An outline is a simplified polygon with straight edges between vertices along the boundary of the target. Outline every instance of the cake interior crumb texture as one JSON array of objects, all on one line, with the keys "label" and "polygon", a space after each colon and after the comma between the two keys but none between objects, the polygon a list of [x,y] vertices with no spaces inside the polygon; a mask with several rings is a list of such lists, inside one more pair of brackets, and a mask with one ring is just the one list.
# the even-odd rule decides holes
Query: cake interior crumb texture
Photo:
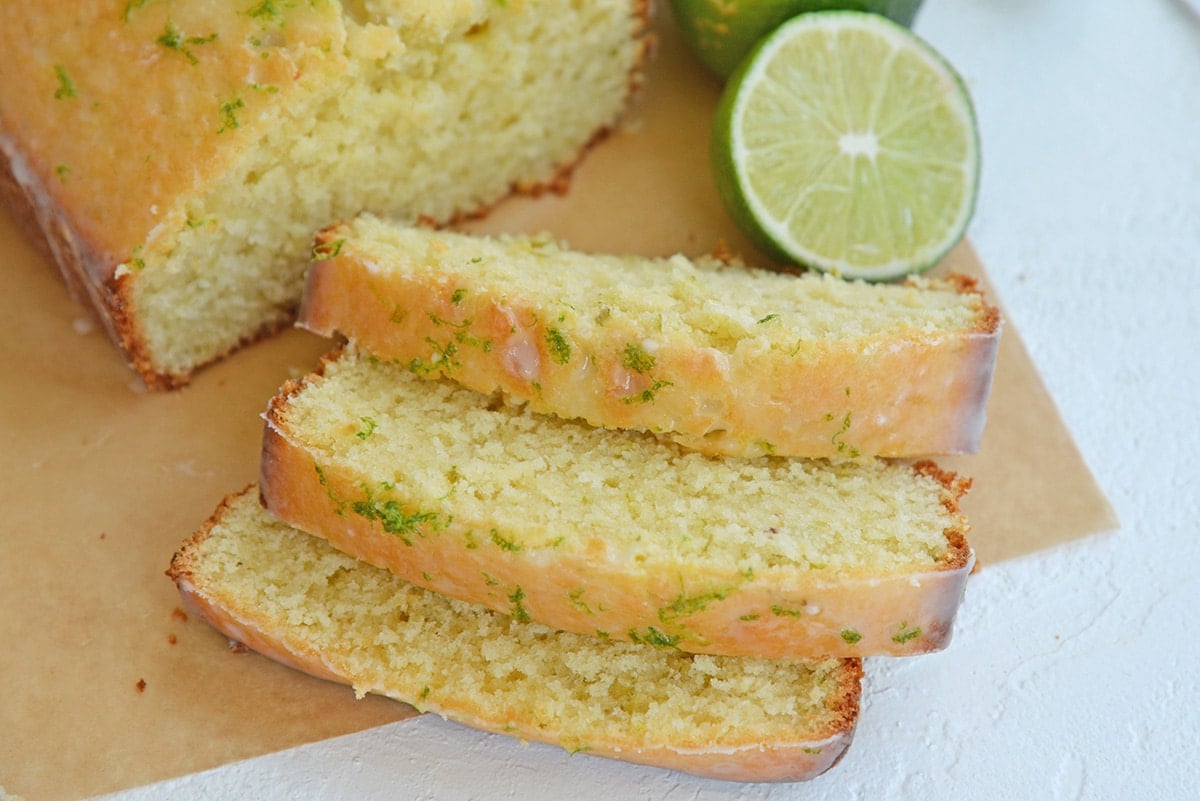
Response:
[{"label": "cake interior crumb texture", "polygon": [[[610,17],[628,15],[628,2],[481,3],[439,28],[418,17],[415,30],[401,29],[402,43],[384,58],[352,57],[346,77],[298,107],[279,109],[280,120],[238,166],[205,197],[187,205],[187,220],[198,223],[181,231],[176,246],[137,283],[136,304],[147,312],[147,335],[155,351],[172,355],[165,367],[176,370],[202,357],[231,332],[252,330],[264,317],[290,315],[300,294],[305,252],[317,227],[359,209],[386,210],[410,219],[420,215],[439,221],[486,206],[507,192],[514,175],[547,180],[619,106],[627,91],[625,72],[610,69],[609,51],[630,46],[629,25],[614,25]],[[360,14],[371,20],[415,3],[361,3]],[[349,19],[351,56],[373,32]],[[213,254],[221,254],[221,269],[213,269]]]},{"label": "cake interior crumb texture", "polygon": [[358,693],[379,692],[433,710],[472,714],[499,724],[508,719],[559,730],[563,747],[583,750],[595,739],[638,746],[709,747],[816,739],[842,729],[857,713],[857,659],[804,662],[693,655],[554,631],[414,587],[388,573],[345,556],[324,542],[274,520],[262,510],[253,491],[237,496],[192,557],[198,587],[219,595],[225,608],[250,610],[259,622],[291,642],[322,654],[327,662],[353,682]]},{"label": "cake interior crumb texture", "polygon": [[[93,281],[105,282],[103,302],[128,325],[116,333],[144,373],[158,373],[167,384],[181,382],[196,367],[293,318],[313,235],[324,224],[369,210],[407,220],[448,221],[486,209],[513,190],[545,187],[564,177],[596,135],[614,124],[631,94],[643,56],[644,3],[639,0],[365,0],[246,3],[177,0],[149,3],[111,0],[56,14],[21,11],[17,3],[0,11],[0,48],[29,55],[0,68],[0,139],[16,182],[70,220],[73,228],[42,219],[56,253],[80,252]],[[21,115],[41,116],[36,131]]]},{"label": "cake interior crumb texture", "polygon": [[403,366],[347,350],[289,399],[286,425],[320,463],[364,477],[364,487],[380,501],[395,496],[403,506],[464,527],[505,532],[522,551],[601,553],[648,570],[674,570],[680,563],[758,576],[777,568],[787,571],[815,569],[887,571],[932,569],[948,552],[947,532],[964,528],[949,490],[934,478],[882,460],[831,461],[786,458],[722,459],[702,455],[644,434],[601,430],[573,421],[543,415],[462,388],[452,382],[416,378]]}]

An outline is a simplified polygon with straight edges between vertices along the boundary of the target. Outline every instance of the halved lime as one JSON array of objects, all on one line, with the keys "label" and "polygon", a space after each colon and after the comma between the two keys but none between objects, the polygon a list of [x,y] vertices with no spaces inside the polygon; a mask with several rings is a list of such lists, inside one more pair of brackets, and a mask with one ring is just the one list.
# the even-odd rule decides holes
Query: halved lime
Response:
[{"label": "halved lime", "polygon": [[800,13],[837,9],[867,11],[882,14],[903,25],[911,26],[923,0],[671,0],[670,5],[678,27],[686,43],[708,69],[721,78],[727,78],[758,42],[781,23]]},{"label": "halved lime", "polygon": [[878,15],[847,11],[803,13],[783,24],[753,51],[725,87],[715,118],[711,145],[715,177],[721,198],[736,223],[751,239],[781,258],[846,277],[884,280],[933,267],[963,236],[974,211],[981,153],[973,106],[960,76],[934,49],[909,30]]}]

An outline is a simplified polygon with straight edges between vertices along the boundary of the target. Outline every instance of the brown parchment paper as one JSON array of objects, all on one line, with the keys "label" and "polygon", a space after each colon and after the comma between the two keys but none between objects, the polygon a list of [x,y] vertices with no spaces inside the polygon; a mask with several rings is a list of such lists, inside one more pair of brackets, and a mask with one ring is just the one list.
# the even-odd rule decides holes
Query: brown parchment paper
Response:
[{"label": "brown parchment paper", "polygon": [[[173,585],[162,575],[176,546],[205,520],[221,497],[256,478],[262,408],[284,378],[309,370],[328,343],[295,330],[253,347],[201,373],[189,388],[170,394],[147,394],[7,215],[0,214],[0,332],[6,353],[0,379],[0,785],[33,801],[73,799],[139,785],[414,715],[406,706],[375,698],[355,702],[349,690],[295,673],[253,655],[231,654],[218,634],[180,614]],[[590,152],[566,196],[511,200],[468,229],[549,231],[581,249],[662,255],[707,252],[720,243],[759,259],[724,217],[714,193],[706,153],[709,120],[719,88],[681,50],[667,20],[659,19],[660,49],[643,94],[624,125]],[[1076,450],[1010,322],[1005,329],[982,453],[941,462],[976,479],[966,506],[974,524],[973,541],[983,565],[1117,526],[1111,509]],[[982,267],[965,242],[940,267],[982,275]]]}]

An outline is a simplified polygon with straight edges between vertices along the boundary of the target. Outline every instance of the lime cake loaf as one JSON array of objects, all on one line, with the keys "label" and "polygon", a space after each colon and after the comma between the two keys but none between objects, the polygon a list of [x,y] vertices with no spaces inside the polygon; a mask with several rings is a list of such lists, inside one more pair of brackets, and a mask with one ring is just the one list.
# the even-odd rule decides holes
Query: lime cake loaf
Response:
[{"label": "lime cake loaf", "polygon": [[327,229],[319,236],[300,315],[301,325],[324,335],[339,332],[376,355],[404,362],[417,375],[446,376],[483,393],[499,390],[541,412],[580,418],[600,427],[638,429],[665,435],[691,449],[715,455],[793,455],[814,457],[915,456],[976,451],[983,428],[1000,330],[999,315],[969,279],[913,280],[904,285],[877,285],[812,274],[796,275],[709,260],[653,259],[576,253],[546,238],[519,236],[488,238],[408,227],[365,216]]},{"label": "lime cake loaf", "polygon": [[285,664],[323,678],[353,685],[357,694],[382,694],[470,726],[592,754],[730,780],[792,781],[810,778],[831,767],[849,744],[859,712],[861,664],[855,659],[802,662],[693,655],[560,632],[428,592],[340,553],[325,542],[276,521],[263,510],[253,489],[227,499],[207,524],[175,556],[169,572],[190,608],[228,637]]},{"label": "lime cake loaf", "polygon": [[428,589],[567,631],[693,652],[784,658],[922,653],[946,645],[973,559],[958,501],[968,482],[926,464],[914,468],[871,459],[840,462],[764,457],[754,460],[717,459],[635,432],[605,430],[527,410],[446,382],[417,378],[407,368],[347,350],[323,363],[319,372],[286,385],[267,410],[261,465],[261,493],[269,512],[348,553]]},{"label": "lime cake loaf", "polygon": [[616,121],[638,81],[646,47],[646,0],[524,0],[348,0],[208,2],[204,0],[102,0],[85,4],[56,0],[38,3],[3,3],[0,20],[0,195],[61,270],[75,295],[88,299],[130,362],[152,387],[185,383],[194,369],[294,319],[313,233],[330,222],[368,208],[404,219],[443,222],[482,211],[513,190],[561,186],[588,144]]}]

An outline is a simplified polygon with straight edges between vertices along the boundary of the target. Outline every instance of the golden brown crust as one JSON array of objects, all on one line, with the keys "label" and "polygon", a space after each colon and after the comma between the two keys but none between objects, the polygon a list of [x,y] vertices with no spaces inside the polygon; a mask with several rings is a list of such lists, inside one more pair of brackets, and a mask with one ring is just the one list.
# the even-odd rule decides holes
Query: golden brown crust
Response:
[{"label": "golden brown crust", "polygon": [[[9,206],[28,235],[61,272],[74,298],[88,305],[129,364],[152,390],[186,386],[194,371],[293,323],[294,307],[183,369],[167,368],[146,339],[132,295],[132,276],[120,274],[119,266],[171,246],[169,241],[183,224],[183,202],[200,194],[256,140],[271,116],[260,112],[270,103],[284,104],[345,69],[344,42],[347,32],[338,4],[312,4],[286,9],[287,23],[261,36],[263,21],[250,14],[232,14],[220,4],[192,4],[186,8],[108,0],[83,7],[64,1],[31,5],[12,3],[0,6],[0,162],[0,201]],[[514,192],[566,191],[573,168],[606,132],[600,131],[547,179],[511,187]],[[162,38],[183,31],[204,31],[203,44],[173,49]],[[648,45],[642,40],[629,77],[630,93],[639,85]],[[649,12],[642,0],[633,0],[633,33],[643,36]],[[460,218],[483,216],[494,203],[461,211]],[[245,92],[247,74],[271,91]],[[239,108],[236,125],[222,118],[222,108]],[[261,48],[242,45],[267,39],[273,44]]]},{"label": "golden brown crust", "polygon": [[[6,152],[4,158],[0,158],[0,205],[7,209],[19,229],[25,232],[30,241],[42,256],[50,263],[54,263],[55,259],[53,249],[39,221],[29,189],[18,182],[15,177],[13,160]],[[77,295],[71,276],[64,275],[73,296]],[[4,150],[0,138],[0,153]]]},{"label": "golden brown crust", "polygon": [[[705,748],[644,747],[631,742],[592,741],[587,754],[730,781],[753,782],[789,782],[809,780],[828,770],[839,761],[852,740],[860,706],[862,669],[858,659],[845,660],[838,678],[836,726],[823,736],[804,739],[782,734],[777,741],[755,742],[731,749],[715,745]],[[252,610],[231,610],[196,586],[186,572],[172,576],[188,609],[234,642],[241,643],[265,657],[315,677],[349,685],[355,684],[355,677],[341,671],[334,654],[328,658],[295,639],[287,639],[263,626]],[[555,728],[512,717],[499,720],[487,716],[471,698],[457,698],[424,710],[480,730],[561,746],[564,737]],[[417,700],[384,688],[376,688],[370,691],[410,705]]]},{"label": "golden brown crust", "polygon": [[[631,397],[650,389],[649,378],[624,368],[620,357],[627,342],[640,342],[651,334],[612,322],[588,335],[589,370],[556,362],[550,350],[554,314],[514,292],[470,291],[465,301],[452,295],[454,288],[432,276],[408,275],[372,268],[371,242],[357,243],[343,223],[321,231],[317,246],[337,253],[310,266],[299,324],[320,335],[342,334],[378,357],[406,361],[425,356],[442,320],[454,320],[468,327],[458,332],[497,346],[489,348],[457,348],[454,361],[435,370],[481,393],[500,391],[542,413],[581,418],[598,427],[633,429],[657,433],[693,450],[716,456],[907,457],[977,451],[981,438],[1000,336],[998,312],[984,301],[973,328],[944,332],[887,333],[851,343],[806,343],[799,355],[738,349],[728,352],[680,337],[658,339],[654,379],[667,389],[653,395],[653,402],[631,402]],[[521,350],[537,351],[527,360],[536,370],[513,369],[511,353]],[[969,292],[970,279],[955,277],[949,283]],[[397,320],[396,308],[418,311]]]},{"label": "golden brown crust", "polygon": [[[587,754],[732,781],[803,781],[827,771],[841,758],[852,739],[860,710],[862,665],[859,659],[844,659],[835,670],[826,725],[803,735],[782,728],[775,736],[765,738],[731,732],[725,742],[683,746],[664,743],[650,748],[636,742],[634,733],[620,740],[590,739]],[[264,656],[314,676],[353,686],[362,684],[342,653],[320,653],[296,631],[258,609],[238,608],[215,587],[206,586],[196,552],[240,493],[228,496],[201,529],[182,544],[166,574],[176,583],[186,608],[235,642],[243,643]],[[421,700],[425,710],[478,729],[561,746],[566,739],[560,727],[529,719],[510,709],[502,720],[489,714],[486,699],[457,697],[441,699],[437,706]],[[396,686],[369,686],[362,689],[408,703],[421,701]]]},{"label": "golden brown crust", "polygon": [[[4,199],[24,222],[23,228],[59,268],[74,298],[87,304],[130,365],[153,390],[186,385],[191,373],[168,374],[147,345],[131,295],[132,276],[118,274],[118,266],[155,247],[156,236],[169,235],[172,217],[181,201],[201,191],[254,140],[264,116],[250,112],[269,102],[283,102],[299,88],[342,63],[322,50],[344,37],[336,5],[294,14],[278,46],[259,50],[243,47],[261,24],[249,14],[232,14],[218,5],[194,4],[186,9],[110,0],[82,7],[77,4],[6,4],[0,14],[0,103],[10,116],[0,120],[0,146],[5,164]],[[159,43],[171,26],[206,31],[206,43],[175,52]],[[236,96],[246,109],[235,129],[221,130],[220,104]],[[240,92],[249,73],[276,90],[254,98]],[[233,348],[269,334],[292,320],[264,320],[262,330],[242,338]],[[164,157],[188,165],[188,169],[164,169]],[[209,356],[208,361],[220,359],[231,349]]]},{"label": "golden brown crust", "polygon": [[[50,265],[56,266],[72,297],[85,308],[102,327],[127,362],[148,388],[155,390],[173,390],[189,384],[193,372],[173,374],[160,371],[145,343],[129,295],[131,287],[128,276],[113,276],[99,285],[91,280],[98,270],[86,266],[95,257],[88,243],[75,239],[71,229],[49,210],[48,201],[39,200],[35,187],[14,180],[10,163],[0,159],[0,201]],[[254,334],[241,338],[236,344],[193,368],[198,369],[221,359],[240,348],[273,335],[295,323],[294,308],[283,317],[266,323]]]},{"label": "golden brown crust", "polygon": [[197,531],[185,539],[173,555],[169,566],[164,574],[177,584],[181,581],[190,581],[194,579],[196,567],[195,560],[195,549],[211,535],[212,530],[228,513],[234,501],[253,489],[253,485],[248,485],[241,490],[227,494]]},{"label": "golden brown crust", "polygon": [[[975,557],[966,540],[966,519],[945,533],[948,549],[934,566],[880,574],[868,571],[764,571],[749,577],[733,569],[690,569],[684,577],[678,564],[640,564],[636,567],[585,552],[566,553],[554,548],[513,551],[494,543],[473,541],[467,522],[452,521],[434,536],[404,539],[384,531],[378,521],[346,512],[347,499],[357,498],[372,479],[316,456],[288,431],[288,402],[312,377],[288,382],[266,411],[260,469],[260,489],[265,506],[276,517],[322,538],[349,555],[392,572],[418,586],[511,614],[513,593],[521,590],[524,610],[534,619],[552,627],[583,634],[603,633],[627,641],[654,637],[689,652],[795,659],[819,656],[911,655],[946,647]],[[680,613],[681,585],[688,599],[704,598]],[[577,603],[579,588],[586,588],[587,604]],[[948,504],[958,500],[948,493]]]},{"label": "golden brown crust", "polygon": [[66,221],[67,217],[45,185],[45,171],[18,152],[16,143],[5,134],[5,120],[0,117],[0,200],[46,260],[57,267],[74,299],[89,308],[115,341],[117,326],[109,310],[112,306],[110,293],[91,279],[96,270],[92,264],[98,257],[88,240],[79,238],[74,230]]},{"label": "golden brown crust", "polygon": [[280,663],[322,679],[346,683],[343,676],[325,666],[317,653],[299,642],[290,647],[262,625],[262,618],[252,610],[235,611],[222,604],[219,599],[206,588],[197,563],[197,549],[211,534],[213,529],[228,512],[233,503],[252,488],[248,487],[241,492],[227,495],[200,529],[183,542],[174,555],[166,574],[177,586],[186,610],[230,638],[233,649],[249,648]]}]

